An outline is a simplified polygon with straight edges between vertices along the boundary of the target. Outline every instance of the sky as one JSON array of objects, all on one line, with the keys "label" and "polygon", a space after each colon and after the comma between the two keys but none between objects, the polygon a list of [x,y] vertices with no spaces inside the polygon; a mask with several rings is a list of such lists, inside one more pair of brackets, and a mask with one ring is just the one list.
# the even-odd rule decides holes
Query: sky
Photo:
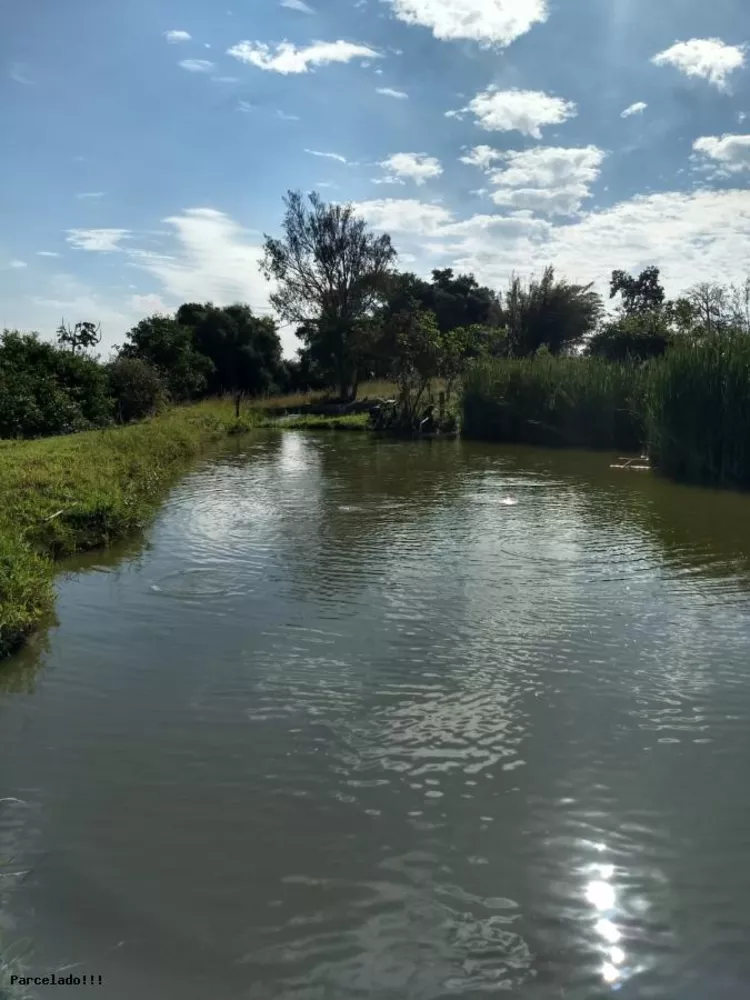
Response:
[{"label": "sky", "polygon": [[[34,330],[50,338],[62,319],[101,322],[106,355],[145,314],[173,311],[182,301],[245,302],[267,315],[269,287],[258,270],[264,234],[278,234],[287,189],[316,190],[328,201],[352,202],[373,227],[390,231],[402,268],[427,276],[432,268],[454,267],[501,291],[512,272],[528,277],[550,264],[571,281],[592,282],[606,295],[610,271],[659,265],[670,297],[699,281],[740,281],[750,270],[750,14],[746,0],[374,0],[68,0],[5,0],[0,7],[0,207],[0,327]],[[292,330],[281,331],[287,355],[298,346]]]}]

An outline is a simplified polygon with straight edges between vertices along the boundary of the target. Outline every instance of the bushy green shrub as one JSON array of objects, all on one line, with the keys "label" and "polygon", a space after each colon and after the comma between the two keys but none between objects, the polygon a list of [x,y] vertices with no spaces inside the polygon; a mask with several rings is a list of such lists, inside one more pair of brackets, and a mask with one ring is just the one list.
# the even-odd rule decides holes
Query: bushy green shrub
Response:
[{"label": "bushy green shrub", "polygon": [[35,437],[75,432],[106,425],[111,419],[112,405],[106,373],[97,361],[87,356],[74,353],[38,339],[36,335],[5,331],[0,341],[0,437]]},{"label": "bushy green shrub", "polygon": [[116,419],[121,423],[127,423],[154,415],[163,407],[166,401],[166,391],[158,370],[148,362],[140,358],[120,357],[107,366],[110,392],[113,398]]}]

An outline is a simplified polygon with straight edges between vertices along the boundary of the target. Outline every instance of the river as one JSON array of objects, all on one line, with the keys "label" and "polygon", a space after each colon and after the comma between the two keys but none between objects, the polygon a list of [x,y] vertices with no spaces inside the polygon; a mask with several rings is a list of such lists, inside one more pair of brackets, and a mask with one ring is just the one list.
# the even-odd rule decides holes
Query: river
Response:
[{"label": "river", "polygon": [[673,485],[647,473],[611,470],[609,455],[513,448],[467,442],[375,442],[365,435],[259,431],[201,464],[177,486],[144,540],[69,564],[59,579],[56,622],[0,671],[0,932],[29,974],[101,975],[102,986],[65,986],[64,996],[123,1000],[390,1000],[511,995],[528,1000],[588,1000],[609,996],[723,1000],[748,996],[750,971],[750,497]]}]

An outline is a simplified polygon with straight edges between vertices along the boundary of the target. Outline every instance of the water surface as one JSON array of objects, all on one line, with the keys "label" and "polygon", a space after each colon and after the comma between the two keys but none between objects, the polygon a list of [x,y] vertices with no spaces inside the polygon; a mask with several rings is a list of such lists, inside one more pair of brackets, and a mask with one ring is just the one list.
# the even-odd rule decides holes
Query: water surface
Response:
[{"label": "water surface", "polygon": [[[750,981],[750,675],[750,497],[674,486],[647,474],[609,470],[610,456],[451,442],[377,443],[364,436],[261,432],[201,466],[177,488],[143,543],[73,563],[59,582],[58,623],[0,671],[0,942],[30,941],[24,963],[36,975],[63,968],[104,977],[97,995],[114,1000],[324,1000],[477,997],[495,993],[523,998],[746,998]],[[66,987],[66,997],[91,996],[90,988]]]}]

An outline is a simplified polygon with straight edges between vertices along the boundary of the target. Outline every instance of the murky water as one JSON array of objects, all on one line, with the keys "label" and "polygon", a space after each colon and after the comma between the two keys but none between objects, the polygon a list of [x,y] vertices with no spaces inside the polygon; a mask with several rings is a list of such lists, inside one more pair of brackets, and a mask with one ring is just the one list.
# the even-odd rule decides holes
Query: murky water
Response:
[{"label": "murky water", "polygon": [[21,961],[35,976],[58,970],[103,977],[101,988],[66,986],[65,995],[125,1000],[323,1000],[479,997],[495,993],[537,998],[745,998],[750,983],[750,498],[677,487],[645,474],[609,470],[609,456],[503,448],[462,442],[376,443],[360,436],[289,433],[247,437],[237,451],[205,464],[177,489],[143,545],[82,561],[59,585],[58,624],[0,673],[0,941],[30,941]]}]

